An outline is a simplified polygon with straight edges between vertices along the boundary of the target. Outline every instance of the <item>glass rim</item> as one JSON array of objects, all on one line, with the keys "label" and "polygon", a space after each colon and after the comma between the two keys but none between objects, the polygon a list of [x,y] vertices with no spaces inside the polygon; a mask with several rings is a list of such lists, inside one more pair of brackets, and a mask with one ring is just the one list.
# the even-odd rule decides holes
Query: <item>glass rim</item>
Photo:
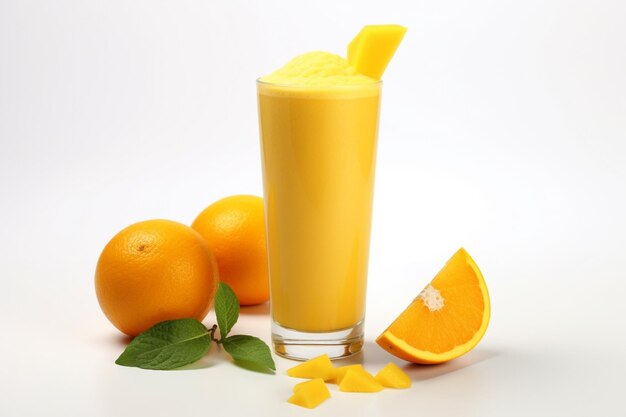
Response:
[{"label": "glass rim", "polygon": [[327,90],[348,90],[365,88],[378,87],[382,86],[384,80],[375,80],[370,83],[344,84],[330,85],[302,85],[292,84],[278,83],[263,81],[261,76],[256,79],[256,84],[259,85],[284,88],[286,89],[303,90],[311,89],[316,90],[322,89]]}]

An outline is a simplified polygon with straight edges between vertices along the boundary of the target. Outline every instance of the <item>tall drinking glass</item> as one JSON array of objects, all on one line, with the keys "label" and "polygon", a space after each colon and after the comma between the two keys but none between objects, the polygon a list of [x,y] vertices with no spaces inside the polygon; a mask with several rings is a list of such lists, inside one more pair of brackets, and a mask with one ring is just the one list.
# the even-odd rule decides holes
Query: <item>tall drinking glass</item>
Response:
[{"label": "tall drinking glass", "polygon": [[362,346],[376,154],[381,82],[354,85],[323,87],[277,85],[258,80],[257,84],[268,246],[273,347],[277,354],[294,359],[307,359],[325,353],[334,358],[349,356],[361,350]]}]

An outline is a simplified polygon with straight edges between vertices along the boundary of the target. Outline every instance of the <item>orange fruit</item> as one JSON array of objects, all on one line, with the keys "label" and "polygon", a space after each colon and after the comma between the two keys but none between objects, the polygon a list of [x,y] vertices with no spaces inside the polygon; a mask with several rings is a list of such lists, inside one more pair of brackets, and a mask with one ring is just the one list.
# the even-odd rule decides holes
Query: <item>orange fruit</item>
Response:
[{"label": "orange fruit", "polygon": [[430,283],[376,340],[379,345],[392,354],[407,361],[424,364],[435,364],[451,360],[466,353],[476,346],[486,332],[490,317],[490,302],[487,288],[479,268],[467,252],[462,247],[452,257]]},{"label": "orange fruit", "polygon": [[203,238],[190,227],[176,222],[165,220],[150,220],[133,224],[115,235],[101,253],[95,273],[95,284],[98,301],[104,313],[114,326],[127,335],[134,336],[162,321],[183,318],[194,318],[200,321],[206,316],[212,304],[219,280],[215,259]]},{"label": "orange fruit", "polygon": [[241,305],[254,305],[262,303],[269,299],[269,287],[266,239],[266,234],[263,199],[257,196],[245,195],[235,195],[220,200],[212,204],[199,214],[192,225],[207,241],[216,258],[221,279],[231,287],[237,296]]}]

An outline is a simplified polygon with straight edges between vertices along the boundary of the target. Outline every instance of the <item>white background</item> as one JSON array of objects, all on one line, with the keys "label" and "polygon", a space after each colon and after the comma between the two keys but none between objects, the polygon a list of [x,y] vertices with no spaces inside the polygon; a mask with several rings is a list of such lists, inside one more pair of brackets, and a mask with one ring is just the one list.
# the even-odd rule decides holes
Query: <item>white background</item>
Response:
[{"label": "white background", "polygon": [[[626,253],[626,3],[622,1],[375,1],[327,2],[261,1],[56,1],[0,0],[0,359],[0,416],[8,416],[336,415],[513,416],[624,416]],[[229,194],[262,193],[254,80],[302,52],[319,49],[341,54],[362,25],[370,23],[402,23],[410,28],[385,76],[371,254],[365,353],[358,358],[372,372],[393,359],[372,342],[461,245],[469,251],[483,270],[492,297],[492,320],[485,338],[473,352],[444,366],[405,368],[415,381],[411,390],[383,392],[373,395],[332,392],[333,398],[312,412],[285,403],[295,382],[283,373],[293,362],[277,359],[277,376],[256,374],[237,368],[215,352],[194,369],[161,373],[113,365],[125,342],[99,310],[93,287],[94,268],[101,249],[116,232],[137,220],[166,218],[188,223],[208,204]],[[245,313],[235,331],[270,338],[266,306]]]}]

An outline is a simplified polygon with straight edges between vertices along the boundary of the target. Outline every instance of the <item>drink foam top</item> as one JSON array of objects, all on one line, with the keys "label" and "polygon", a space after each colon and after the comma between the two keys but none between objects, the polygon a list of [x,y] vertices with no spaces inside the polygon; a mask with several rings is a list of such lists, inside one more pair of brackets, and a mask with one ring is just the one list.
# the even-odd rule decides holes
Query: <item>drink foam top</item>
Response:
[{"label": "drink foam top", "polygon": [[327,87],[375,83],[378,81],[359,73],[343,58],[337,55],[331,53],[319,51],[314,51],[295,57],[283,67],[259,79],[263,82],[288,86],[314,86]]}]

